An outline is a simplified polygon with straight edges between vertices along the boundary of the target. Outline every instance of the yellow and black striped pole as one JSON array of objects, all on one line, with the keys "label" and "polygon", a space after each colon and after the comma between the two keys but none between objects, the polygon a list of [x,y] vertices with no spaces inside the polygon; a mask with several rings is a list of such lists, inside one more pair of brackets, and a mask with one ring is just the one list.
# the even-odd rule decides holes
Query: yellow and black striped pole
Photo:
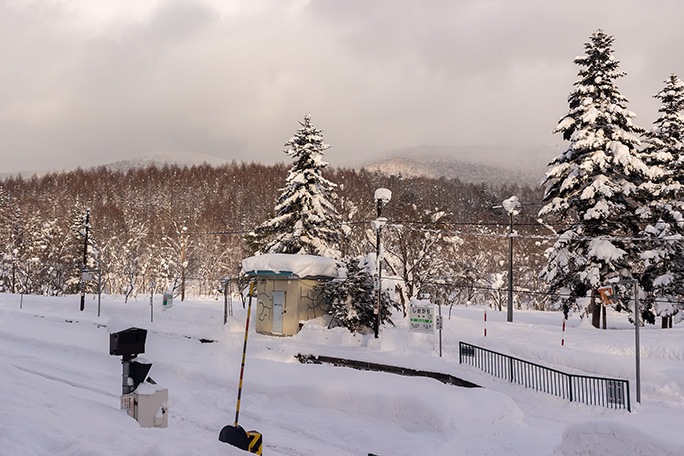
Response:
[{"label": "yellow and black striped pole", "polygon": [[235,422],[234,424],[236,428],[238,426],[238,422],[243,381],[246,353],[248,335],[249,325],[251,310],[252,300],[254,289],[254,282],[252,281],[250,285],[246,325],[242,358],[240,375],[238,392],[236,409]]},{"label": "yellow and black striped pole", "polygon": [[238,423],[245,363],[246,353],[252,302],[255,289],[255,282],[250,282],[249,299],[248,304],[245,333],[240,374],[235,420],[234,426],[227,425],[222,428],[219,434],[219,441],[230,444],[234,446],[258,455],[262,455],[263,437],[259,432],[255,431],[246,432]]}]

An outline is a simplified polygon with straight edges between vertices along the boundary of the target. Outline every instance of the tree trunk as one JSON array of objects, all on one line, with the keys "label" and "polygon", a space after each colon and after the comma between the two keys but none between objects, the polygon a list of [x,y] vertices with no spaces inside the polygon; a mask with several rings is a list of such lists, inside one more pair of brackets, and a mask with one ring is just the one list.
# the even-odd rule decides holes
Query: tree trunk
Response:
[{"label": "tree trunk", "polygon": [[600,328],[601,306],[596,303],[596,299],[597,291],[594,289],[592,289],[590,305],[590,310],[592,313],[592,326],[598,329]]},{"label": "tree trunk", "polygon": [[667,329],[668,327],[668,317],[664,316],[663,316],[661,320],[661,329]]}]

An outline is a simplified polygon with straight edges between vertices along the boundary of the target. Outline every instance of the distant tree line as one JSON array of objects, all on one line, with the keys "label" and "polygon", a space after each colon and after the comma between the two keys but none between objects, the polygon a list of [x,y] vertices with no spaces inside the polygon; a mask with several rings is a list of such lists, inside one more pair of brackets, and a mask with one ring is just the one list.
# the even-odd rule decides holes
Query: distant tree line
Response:
[{"label": "distant tree line", "polygon": [[[132,296],[149,291],[152,280],[157,292],[170,289],[196,295],[212,295],[223,277],[238,277],[242,259],[256,251],[244,240],[258,226],[273,218],[276,205],[290,167],[281,163],[273,165],[235,162],[221,166],[151,166],[123,171],[102,167],[24,177],[9,177],[0,183],[0,291],[52,295],[78,293],[83,259],[85,210],[90,209],[88,268],[101,270],[102,292]],[[500,308],[507,288],[508,217],[500,206],[502,200],[514,194],[526,205],[515,221],[520,238],[515,240],[515,298],[518,306],[546,307],[546,299],[538,275],[545,262],[544,251],[550,243],[524,235],[552,233],[534,219],[542,197],[540,189],[522,185],[472,184],[453,179],[406,178],[350,169],[328,169],[326,179],[335,184],[334,199],[340,220],[338,248],[341,257],[365,255],[375,251],[375,234],[369,221],[375,218],[374,191],[381,186],[391,189],[394,197],[382,213],[391,221],[383,231],[383,242],[387,251],[384,276],[396,277],[398,298],[404,305],[411,297],[426,293],[447,304],[489,303]],[[89,292],[95,291],[96,282],[87,283]]]}]

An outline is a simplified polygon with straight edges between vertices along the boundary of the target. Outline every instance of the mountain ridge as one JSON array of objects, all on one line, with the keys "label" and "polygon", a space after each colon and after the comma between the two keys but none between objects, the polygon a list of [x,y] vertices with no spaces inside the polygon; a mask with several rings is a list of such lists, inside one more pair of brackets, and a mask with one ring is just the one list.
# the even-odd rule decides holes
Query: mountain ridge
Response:
[{"label": "mountain ridge", "polygon": [[229,161],[221,158],[206,154],[194,152],[159,152],[155,153],[149,153],[138,158],[116,161],[103,166],[113,171],[127,171],[131,169],[142,168],[154,165],[156,166],[163,165],[193,166],[207,164],[214,167],[229,163]]},{"label": "mountain ridge", "polygon": [[385,154],[386,158],[362,165],[359,169],[391,175],[401,175],[405,177],[455,178],[468,183],[495,182],[500,183],[517,183],[536,186],[543,180],[548,164],[554,156],[553,148],[546,147],[460,146],[418,146],[392,150]]},{"label": "mountain ridge", "polygon": [[[429,145],[400,148],[388,151],[381,155],[383,158],[350,167],[354,169],[391,175],[400,175],[406,177],[455,178],[467,183],[515,183],[536,186],[543,180],[548,164],[555,154],[551,147],[458,146]],[[112,171],[125,171],[152,166],[174,165],[183,166],[193,166],[205,164],[216,167],[232,161],[207,154],[181,151],[149,153],[137,158],[127,159],[90,167],[95,168],[102,166]],[[1,179],[16,175],[29,176],[38,176],[53,172],[69,172],[69,170],[51,170],[0,174]]]}]

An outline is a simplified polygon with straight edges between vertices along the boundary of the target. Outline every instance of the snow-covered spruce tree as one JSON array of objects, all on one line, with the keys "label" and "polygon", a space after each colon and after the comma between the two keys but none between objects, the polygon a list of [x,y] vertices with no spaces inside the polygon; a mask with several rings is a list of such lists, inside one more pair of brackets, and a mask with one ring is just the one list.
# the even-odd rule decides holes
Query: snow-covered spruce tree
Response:
[{"label": "snow-covered spruce tree", "polygon": [[261,225],[249,235],[247,241],[257,253],[278,253],[318,255],[333,258],[339,258],[340,225],[339,216],[333,204],[335,184],[323,178],[322,171],[328,165],[323,159],[324,151],[330,147],[323,142],[321,131],[315,128],[311,122],[311,117],[308,113],[300,123],[301,127],[285,145],[288,149],[284,152],[295,160],[287,176],[286,185],[278,199],[275,208],[275,216]]},{"label": "snow-covered spruce tree", "polygon": [[[344,271],[338,279],[322,283],[319,287],[320,294],[322,300],[331,304],[330,314],[333,319],[353,333],[370,331],[374,326],[376,320],[374,310],[377,298],[377,292],[374,288],[374,279],[365,260],[351,257],[344,260]],[[380,317],[380,325],[393,324],[391,317],[392,309],[397,309],[398,305],[390,299],[389,295],[386,291],[381,294]]]},{"label": "snow-covered spruce tree", "polygon": [[545,192],[540,216],[551,218],[565,226],[558,231],[559,237],[551,251],[547,263],[541,274],[549,285],[550,292],[564,294],[563,305],[564,312],[591,291],[593,323],[598,328],[600,319],[599,305],[592,305],[597,288],[613,279],[631,279],[637,253],[632,238],[639,234],[637,219],[633,216],[635,208],[634,196],[637,188],[648,173],[647,167],[635,154],[644,130],[633,124],[634,113],[627,110],[627,100],[619,91],[614,80],[625,75],[619,68],[619,61],[613,57],[612,45],[614,38],[597,29],[585,45],[586,55],[575,58],[574,62],[581,67],[573,89],[568,98],[569,111],[558,123],[555,133],[561,133],[570,146],[552,161],[544,180]]},{"label": "snow-covered spruce tree", "polygon": [[652,131],[647,133],[646,146],[641,153],[643,161],[654,169],[651,179],[641,184],[639,188],[642,205],[637,211],[643,224],[641,236],[649,239],[643,246],[641,254],[644,270],[640,284],[647,294],[644,304],[644,316],[653,322],[656,316],[662,317],[662,327],[671,326],[673,316],[679,313],[680,317],[684,313],[677,297],[684,294],[684,114],[684,83],[673,73],[665,82],[664,89],[654,96],[661,100],[660,115],[653,125]]}]

